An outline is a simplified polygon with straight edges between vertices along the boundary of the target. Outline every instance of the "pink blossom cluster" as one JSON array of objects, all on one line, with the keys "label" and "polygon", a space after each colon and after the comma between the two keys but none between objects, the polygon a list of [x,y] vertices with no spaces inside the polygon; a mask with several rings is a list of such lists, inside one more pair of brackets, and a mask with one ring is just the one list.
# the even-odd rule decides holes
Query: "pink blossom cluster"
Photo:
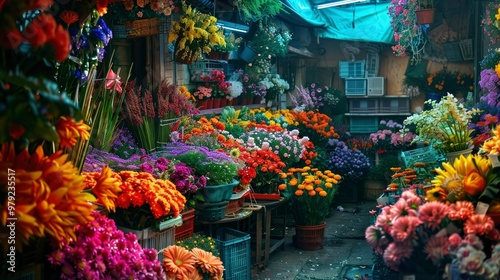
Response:
[{"label": "pink blossom cluster", "polygon": [[[449,238],[450,244],[450,254],[454,256],[452,263],[458,270],[459,274],[463,276],[467,275],[472,276],[482,276],[486,279],[498,279],[500,275],[500,244],[496,244],[493,248],[489,259],[484,251],[485,247],[481,239],[477,235],[473,234],[466,235],[463,239],[460,235],[454,233]],[[467,277],[461,277],[462,280]]]},{"label": "pink blossom cluster", "polygon": [[93,215],[95,220],[84,225],[77,226],[76,231],[76,239],[68,244],[63,244],[62,248],[53,252],[48,259],[51,264],[61,270],[60,279],[166,279],[165,274],[157,256],[157,251],[154,249],[143,249],[137,241],[136,235],[132,233],[125,234],[116,228],[114,221],[95,211]]},{"label": "pink blossom cluster", "polygon": [[493,221],[489,216],[476,214],[474,206],[470,201],[462,201],[449,205],[439,202],[426,202],[412,190],[404,191],[399,200],[393,205],[384,206],[377,217],[374,225],[369,226],[365,232],[366,239],[376,253],[382,256],[387,266],[396,271],[418,268],[435,271],[441,269],[452,260],[451,251],[455,250],[456,238],[455,232],[463,232],[465,236],[476,235],[485,240],[495,243],[500,241],[500,232],[496,229]]}]

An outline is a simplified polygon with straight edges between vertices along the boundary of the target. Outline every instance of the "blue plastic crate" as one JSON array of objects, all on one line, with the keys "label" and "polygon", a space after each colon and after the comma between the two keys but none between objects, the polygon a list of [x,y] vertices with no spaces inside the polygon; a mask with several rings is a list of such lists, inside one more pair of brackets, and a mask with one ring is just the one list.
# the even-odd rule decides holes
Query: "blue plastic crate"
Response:
[{"label": "blue plastic crate", "polygon": [[220,255],[220,257],[225,269],[223,278],[226,280],[251,280],[251,261],[250,238],[249,234],[228,228],[220,228],[217,232],[217,238],[215,239]]}]

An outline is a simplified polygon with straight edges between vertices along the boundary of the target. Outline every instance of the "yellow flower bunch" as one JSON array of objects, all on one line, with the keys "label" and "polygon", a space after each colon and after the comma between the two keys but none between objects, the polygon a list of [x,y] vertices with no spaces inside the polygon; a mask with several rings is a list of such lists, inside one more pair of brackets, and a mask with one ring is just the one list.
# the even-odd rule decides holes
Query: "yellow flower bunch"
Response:
[{"label": "yellow flower bunch", "polygon": [[321,171],[316,168],[311,168],[307,166],[302,168],[290,168],[287,173],[281,173],[281,177],[285,182],[279,185],[279,189],[284,192],[284,196],[291,198],[292,207],[295,220],[298,225],[319,225],[323,223],[328,213],[332,201],[336,192],[339,183],[342,178],[340,175],[334,173],[329,170]]},{"label": "yellow flower bunch", "polygon": [[208,54],[213,46],[218,45],[225,46],[226,44],[223,30],[216,25],[217,19],[211,15],[202,13],[201,12],[182,1],[182,13],[179,21],[173,21],[168,38],[168,42],[170,43],[175,41],[175,55],[184,60],[190,60],[194,61],[201,57],[202,52]]}]

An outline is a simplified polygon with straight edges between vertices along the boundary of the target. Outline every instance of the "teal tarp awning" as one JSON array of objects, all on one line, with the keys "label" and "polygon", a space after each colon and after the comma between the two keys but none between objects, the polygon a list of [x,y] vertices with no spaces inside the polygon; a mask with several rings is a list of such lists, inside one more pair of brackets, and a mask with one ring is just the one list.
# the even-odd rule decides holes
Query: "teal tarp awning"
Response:
[{"label": "teal tarp awning", "polygon": [[281,0],[285,5],[299,15],[306,21],[314,25],[321,25],[325,28],[318,28],[318,34],[320,37],[340,40],[353,41],[360,41],[384,43],[393,43],[393,31],[390,23],[391,19],[388,13],[388,7],[390,3],[367,4],[359,5],[353,5],[338,7],[334,7],[318,10],[311,4],[310,0]]}]

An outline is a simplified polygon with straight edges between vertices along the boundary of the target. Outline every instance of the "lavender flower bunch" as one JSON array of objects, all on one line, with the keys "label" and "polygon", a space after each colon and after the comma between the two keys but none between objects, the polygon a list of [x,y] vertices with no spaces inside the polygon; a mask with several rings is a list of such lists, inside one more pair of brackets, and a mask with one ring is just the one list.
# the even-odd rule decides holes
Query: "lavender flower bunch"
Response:
[{"label": "lavender flower bunch", "polygon": [[485,94],[479,98],[486,103],[491,106],[500,106],[500,94],[499,96],[500,88],[500,79],[497,73],[492,69],[485,69],[481,71],[479,85],[484,93]]},{"label": "lavender flower bunch", "polygon": [[107,152],[91,147],[90,146],[87,155],[84,162],[83,171],[88,172],[101,172],[103,166],[108,165],[113,171],[117,172],[122,170],[139,171],[141,170],[141,162],[142,154],[146,154],[144,150],[139,154],[133,154],[129,159],[124,159],[112,153]]},{"label": "lavender flower bunch", "polygon": [[328,169],[337,174],[342,175],[343,181],[354,182],[361,180],[368,174],[370,167],[369,158],[362,153],[362,151],[349,149],[343,141],[331,138],[328,141],[326,148],[328,155]]},{"label": "lavender flower bunch", "polygon": [[114,221],[96,212],[93,215],[95,220],[84,225],[77,226],[76,231],[76,239],[68,244],[63,244],[62,248],[53,252],[48,258],[49,262],[53,265],[61,269],[60,279],[164,279],[166,276],[160,263],[157,257],[157,251],[154,249],[143,249],[137,241],[137,237],[132,233],[125,234],[116,228]]},{"label": "lavender flower bunch", "polygon": [[191,146],[178,142],[176,143],[171,143],[163,147],[166,150],[158,153],[171,160],[176,160],[183,163],[193,169],[193,174],[198,177],[206,176],[206,185],[218,185],[231,183],[238,175],[239,163],[235,161],[232,157],[222,152],[216,151],[210,151],[207,147]]},{"label": "lavender flower bunch", "polygon": [[118,156],[123,159],[128,159],[135,154],[139,154],[140,150],[137,143],[129,129],[124,128],[120,128],[115,131],[115,139],[112,144],[110,152]]}]

